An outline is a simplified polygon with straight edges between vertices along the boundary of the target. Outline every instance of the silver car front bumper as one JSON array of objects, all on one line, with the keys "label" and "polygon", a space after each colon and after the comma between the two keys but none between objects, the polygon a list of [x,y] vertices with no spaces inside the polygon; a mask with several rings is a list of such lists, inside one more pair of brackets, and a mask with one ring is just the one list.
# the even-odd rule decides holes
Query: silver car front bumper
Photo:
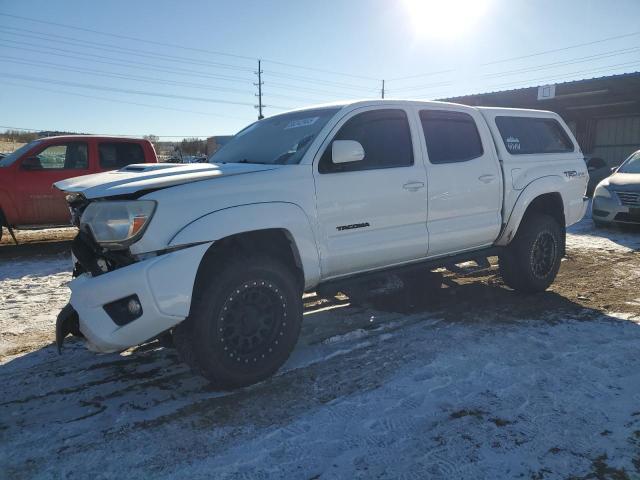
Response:
[{"label": "silver car front bumper", "polygon": [[593,197],[592,208],[592,217],[594,221],[602,223],[640,224],[640,203],[638,206],[630,205],[624,205],[616,193],[612,192],[610,198],[599,196]]}]

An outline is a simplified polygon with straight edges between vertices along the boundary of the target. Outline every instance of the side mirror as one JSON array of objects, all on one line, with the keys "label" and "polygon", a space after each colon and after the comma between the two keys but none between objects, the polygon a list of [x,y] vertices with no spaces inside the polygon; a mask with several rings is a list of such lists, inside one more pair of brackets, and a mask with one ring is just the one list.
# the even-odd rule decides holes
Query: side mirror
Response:
[{"label": "side mirror", "polygon": [[335,140],[332,144],[332,163],[337,164],[355,162],[363,160],[365,156],[365,152],[362,146],[359,142],[351,140]]},{"label": "side mirror", "polygon": [[23,160],[21,164],[20,168],[24,170],[42,170],[42,165],[39,158],[36,156],[31,156],[33,157],[28,157]]}]

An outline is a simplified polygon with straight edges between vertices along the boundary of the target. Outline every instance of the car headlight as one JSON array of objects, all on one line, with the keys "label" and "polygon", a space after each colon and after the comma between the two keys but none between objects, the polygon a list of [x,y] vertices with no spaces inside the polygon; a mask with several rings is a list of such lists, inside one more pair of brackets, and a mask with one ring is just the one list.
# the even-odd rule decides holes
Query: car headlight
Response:
[{"label": "car headlight", "polygon": [[594,197],[612,198],[611,192],[607,189],[608,184],[601,183],[595,188],[594,193]]},{"label": "car headlight", "polygon": [[83,213],[80,222],[80,227],[89,229],[97,243],[106,248],[125,248],[139,239],[142,235],[154,213],[157,202],[149,200],[138,200],[136,201],[98,201],[90,203]]}]

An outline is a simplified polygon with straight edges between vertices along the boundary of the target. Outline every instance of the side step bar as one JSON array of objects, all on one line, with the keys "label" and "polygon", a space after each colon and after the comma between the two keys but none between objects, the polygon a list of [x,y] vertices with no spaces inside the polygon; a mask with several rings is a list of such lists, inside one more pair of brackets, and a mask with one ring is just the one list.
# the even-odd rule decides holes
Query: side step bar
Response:
[{"label": "side step bar", "polygon": [[479,267],[484,268],[489,267],[488,257],[497,256],[504,250],[504,247],[490,247],[485,249],[432,259],[425,260],[408,265],[386,268],[369,272],[361,273],[326,281],[320,284],[315,288],[326,291],[338,290],[342,287],[358,282],[372,280],[390,274],[401,274],[410,273],[418,271],[431,270],[444,267],[454,272],[461,271],[455,264],[471,261],[476,261]]}]

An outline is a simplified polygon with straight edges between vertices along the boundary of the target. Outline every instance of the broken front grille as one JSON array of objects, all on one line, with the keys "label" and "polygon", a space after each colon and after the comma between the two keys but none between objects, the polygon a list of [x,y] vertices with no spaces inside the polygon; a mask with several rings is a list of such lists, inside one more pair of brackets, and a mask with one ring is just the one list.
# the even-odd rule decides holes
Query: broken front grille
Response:
[{"label": "broken front grille", "polygon": [[620,200],[622,205],[635,207],[636,206],[640,206],[640,192],[625,192],[615,191]]}]

